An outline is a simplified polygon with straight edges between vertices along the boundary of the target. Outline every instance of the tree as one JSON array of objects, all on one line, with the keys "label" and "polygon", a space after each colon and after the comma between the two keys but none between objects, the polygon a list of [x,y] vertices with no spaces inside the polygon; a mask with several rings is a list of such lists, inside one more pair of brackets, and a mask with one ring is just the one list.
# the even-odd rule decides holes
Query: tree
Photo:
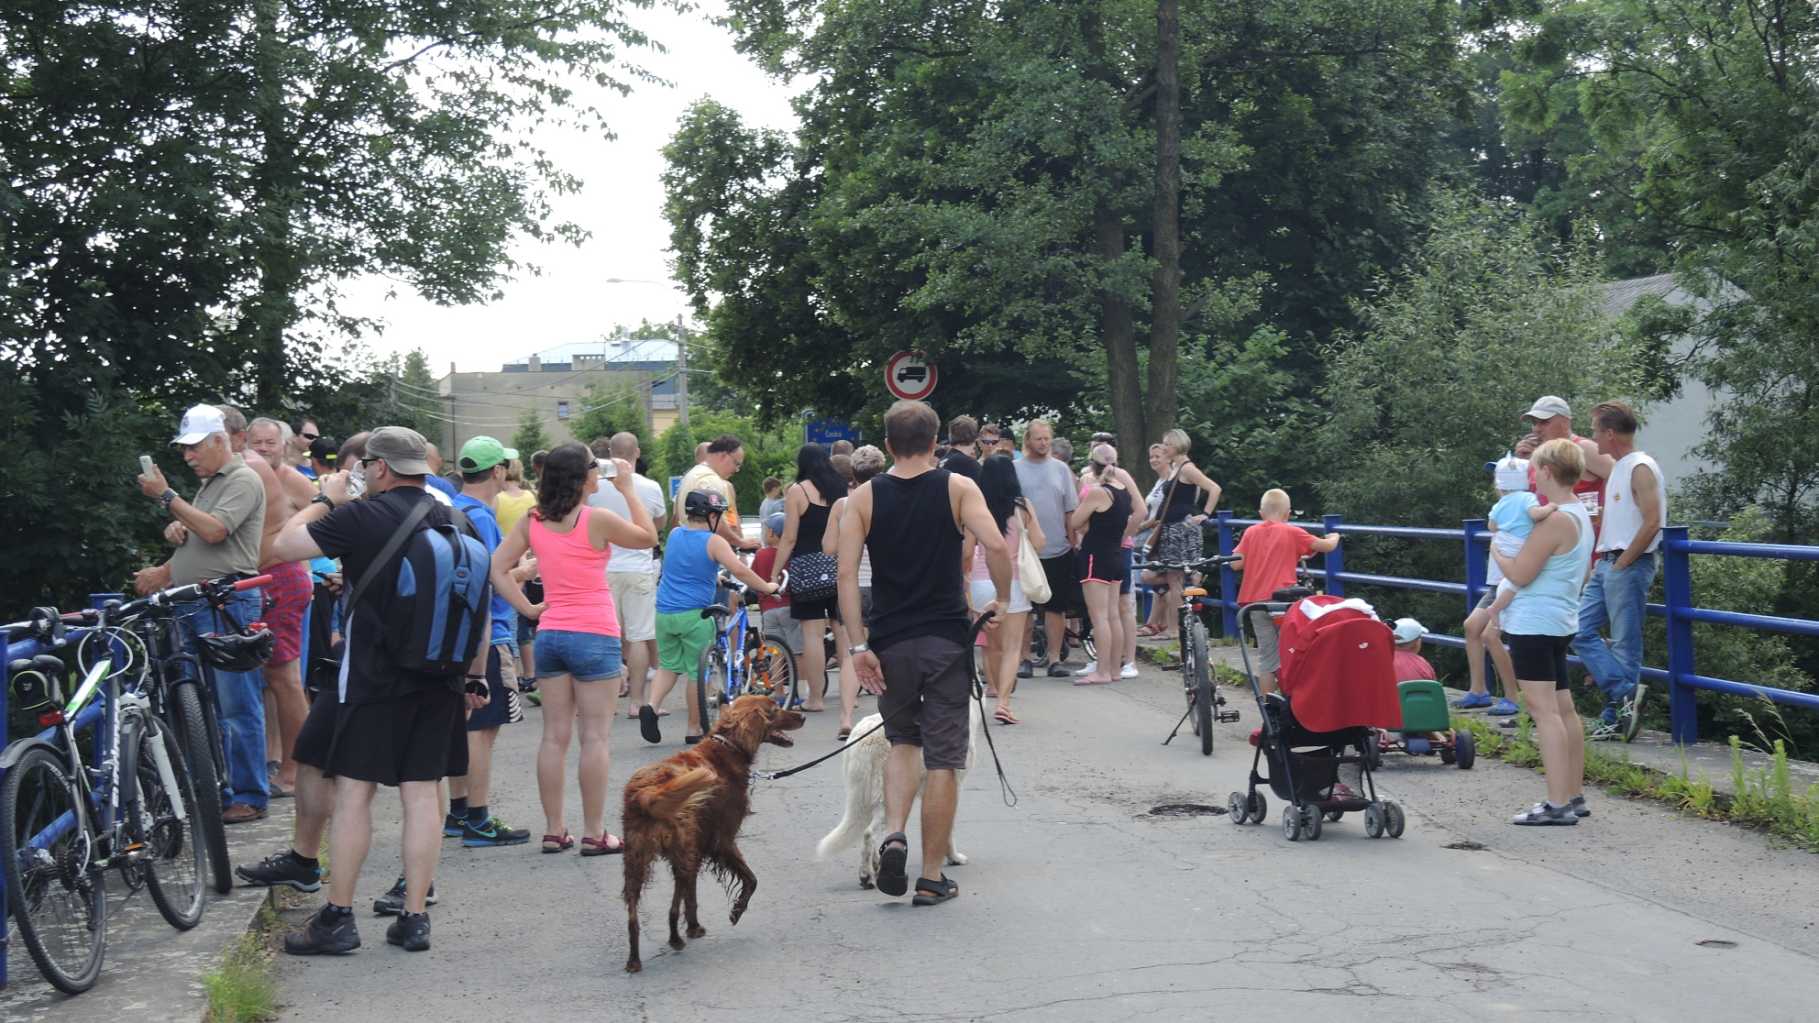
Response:
[{"label": "tree", "polygon": [[568,426],[574,436],[586,443],[621,432],[630,432],[638,437],[642,449],[651,436],[642,389],[635,382],[623,381],[592,382],[583,398],[580,412]]},{"label": "tree", "polygon": [[541,418],[535,409],[527,409],[521,419],[517,430],[513,435],[511,446],[518,451],[527,468],[534,453],[548,449],[549,441],[544,431]]}]

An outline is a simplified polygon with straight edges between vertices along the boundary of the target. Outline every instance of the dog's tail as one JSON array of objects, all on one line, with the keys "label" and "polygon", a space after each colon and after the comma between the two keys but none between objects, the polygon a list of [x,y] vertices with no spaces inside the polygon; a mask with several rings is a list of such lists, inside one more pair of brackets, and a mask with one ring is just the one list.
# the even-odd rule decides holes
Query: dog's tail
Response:
[{"label": "dog's tail", "polygon": [[875,794],[869,792],[861,771],[855,771],[849,766],[845,779],[846,801],[844,816],[835,829],[820,840],[816,848],[816,859],[825,859],[834,853],[851,847],[859,841],[871,819]]},{"label": "dog's tail", "polygon": [[672,819],[693,802],[706,798],[708,792],[720,779],[710,768],[698,767],[677,776],[665,785],[644,790],[637,798],[642,809],[654,819]]}]

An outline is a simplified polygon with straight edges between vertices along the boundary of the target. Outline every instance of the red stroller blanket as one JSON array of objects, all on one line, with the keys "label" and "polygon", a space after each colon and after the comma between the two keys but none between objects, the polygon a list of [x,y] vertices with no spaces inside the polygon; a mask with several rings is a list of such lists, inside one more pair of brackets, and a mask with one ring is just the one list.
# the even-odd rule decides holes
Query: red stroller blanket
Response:
[{"label": "red stroller blanket", "polygon": [[1379,620],[1366,602],[1316,594],[1293,603],[1280,625],[1280,689],[1288,697],[1295,722],[1313,732],[1328,732],[1362,726],[1395,728],[1402,720],[1393,663],[1394,644],[1391,629]]}]

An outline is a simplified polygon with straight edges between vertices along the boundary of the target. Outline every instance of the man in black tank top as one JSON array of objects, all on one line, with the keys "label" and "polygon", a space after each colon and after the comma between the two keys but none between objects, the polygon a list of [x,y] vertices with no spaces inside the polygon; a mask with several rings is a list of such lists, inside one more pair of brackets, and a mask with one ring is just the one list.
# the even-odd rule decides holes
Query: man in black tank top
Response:
[{"label": "man in black tank top", "polygon": [[931,408],[919,402],[898,401],[885,416],[886,446],[895,461],[891,469],[851,493],[839,533],[839,600],[846,622],[860,622],[859,562],[862,549],[870,548],[873,607],[849,652],[861,686],[877,696],[891,750],[884,769],[886,830],[877,885],[886,895],[901,896],[908,890],[906,821],[919,784],[918,755],[928,774],[922,790],[921,874],[916,884],[916,905],[933,905],[956,898],[959,889],[940,871],[951,837],[957,798],[956,770],[965,766],[969,735],[968,614],[961,568],[963,544],[976,542],[983,548],[997,596],[988,613],[1009,603],[1011,556],[976,483],[934,466],[933,449],[940,422]]}]

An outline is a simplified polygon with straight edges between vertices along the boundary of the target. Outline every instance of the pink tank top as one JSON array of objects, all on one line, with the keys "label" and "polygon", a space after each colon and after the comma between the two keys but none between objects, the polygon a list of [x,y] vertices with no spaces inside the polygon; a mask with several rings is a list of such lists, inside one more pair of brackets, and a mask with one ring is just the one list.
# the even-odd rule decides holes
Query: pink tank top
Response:
[{"label": "pink tank top", "polygon": [[537,624],[539,630],[556,630],[604,635],[617,638],[621,633],[612,596],[606,580],[606,567],[610,557],[610,549],[596,550],[589,541],[589,519],[595,509],[583,503],[574,528],[565,534],[553,531],[539,518],[532,516],[529,521],[529,541],[537,560],[544,588],[546,607]]},{"label": "pink tank top", "polygon": [[[1005,535],[1011,562],[1011,578],[1015,580],[1019,579],[1018,550],[1022,534],[1021,513],[1013,509]],[[984,551],[981,546],[975,545],[971,575],[971,580],[990,581],[990,575]]]}]

